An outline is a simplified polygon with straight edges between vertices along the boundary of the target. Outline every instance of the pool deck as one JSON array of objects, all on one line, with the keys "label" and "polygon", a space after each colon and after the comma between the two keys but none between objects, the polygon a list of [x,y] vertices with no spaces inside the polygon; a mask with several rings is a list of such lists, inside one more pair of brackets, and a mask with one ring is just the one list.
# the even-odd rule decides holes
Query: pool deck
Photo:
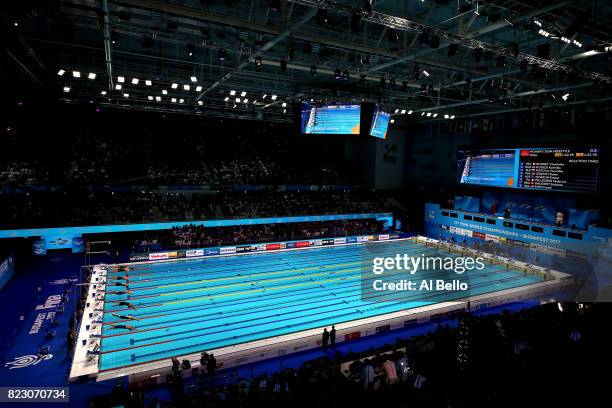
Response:
[{"label": "pool deck", "polygon": [[[546,301],[561,288],[572,284],[573,280],[571,275],[506,258],[422,237],[411,238],[419,243],[471,255],[478,255],[493,263],[509,264],[514,268],[526,269],[533,273],[538,273],[545,277],[543,281],[518,287],[473,296],[455,301],[443,302],[362,319],[336,324],[337,336],[337,344],[352,338],[369,336],[378,332],[377,327],[392,330],[404,327],[407,321],[421,323],[429,321],[433,316],[445,314],[466,309],[468,300],[473,309],[481,306],[488,307],[520,300],[537,298]],[[106,265],[100,265],[92,268],[91,282],[88,286],[88,298],[80,327],[69,379],[73,381],[85,377],[95,377],[98,381],[127,376],[131,382],[146,380],[150,381],[163,382],[171,366],[169,358],[107,370],[99,370],[99,355],[89,353],[93,350],[100,350],[101,321],[106,277]],[[322,327],[297,332],[206,351],[214,354],[219,364],[223,364],[224,369],[313,348],[320,347]],[[193,370],[200,367],[200,352],[178,356],[179,360],[189,359]],[[217,257],[241,256],[249,254],[217,255]],[[183,375],[192,376],[192,370],[185,370]],[[277,252],[299,250],[303,249],[282,249]],[[345,245],[364,245],[361,243],[353,243]]]}]

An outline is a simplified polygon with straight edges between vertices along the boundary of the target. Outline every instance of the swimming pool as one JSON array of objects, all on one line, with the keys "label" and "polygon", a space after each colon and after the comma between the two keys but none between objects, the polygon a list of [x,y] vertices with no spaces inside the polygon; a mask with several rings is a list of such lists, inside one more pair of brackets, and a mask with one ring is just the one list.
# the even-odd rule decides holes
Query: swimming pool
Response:
[{"label": "swimming pool", "polygon": [[[446,251],[405,240],[306,249],[142,264],[128,272],[108,271],[102,326],[99,370],[108,370],[277,336],[369,317],[377,316],[438,302],[454,300],[466,296],[457,292],[439,292],[426,299],[421,295],[412,299],[405,295],[392,302],[367,302],[362,299],[362,259],[370,257],[390,257],[398,253],[416,256],[453,256]],[[468,274],[472,294],[476,295],[541,282],[543,278],[499,265],[487,264],[484,270]],[[435,279],[446,273],[430,269],[423,278]],[[130,294],[112,294],[126,290],[127,283]]]}]

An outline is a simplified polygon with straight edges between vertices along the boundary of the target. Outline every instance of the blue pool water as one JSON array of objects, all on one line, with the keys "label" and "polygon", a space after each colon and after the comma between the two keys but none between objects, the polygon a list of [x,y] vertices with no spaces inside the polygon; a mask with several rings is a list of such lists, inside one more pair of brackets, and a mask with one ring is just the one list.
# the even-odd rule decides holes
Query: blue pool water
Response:
[{"label": "blue pool water", "polygon": [[[361,299],[361,261],[369,257],[389,257],[399,253],[414,256],[452,256],[448,252],[402,240],[379,243],[324,247],[302,250],[144,264],[128,272],[130,294],[107,294],[105,300],[101,348],[100,371],[193,353],[276,336],[404,310],[435,302],[457,299],[466,295],[455,292],[442,292],[414,302],[404,293],[402,298],[392,302],[366,302]],[[485,270],[470,272],[469,279],[472,295],[487,293],[538,282],[540,278],[498,265],[487,265]],[[118,276],[125,276],[126,272],[108,272],[107,292],[126,290],[123,286],[114,286]],[[420,278],[435,279],[442,276],[441,271],[428,270]],[[127,325],[132,329],[112,328],[112,324]],[[120,305],[118,301],[130,301],[132,308]]]}]

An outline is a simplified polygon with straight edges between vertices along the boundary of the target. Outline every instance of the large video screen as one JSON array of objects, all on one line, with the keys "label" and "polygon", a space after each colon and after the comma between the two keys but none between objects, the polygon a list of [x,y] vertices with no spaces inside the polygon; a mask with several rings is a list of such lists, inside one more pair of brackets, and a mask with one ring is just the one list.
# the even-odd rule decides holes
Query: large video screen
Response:
[{"label": "large video screen", "polygon": [[494,187],[502,187],[533,190],[545,190],[565,192],[595,192],[597,188],[597,182],[599,162],[599,148],[534,148],[520,149],[494,149],[463,151],[458,151],[458,182],[464,184],[470,184]]},{"label": "large video screen", "polygon": [[301,128],[302,134],[351,134],[356,135],[360,134],[361,109],[360,105],[346,104],[333,104],[322,105],[303,103],[301,114]]},{"label": "large video screen", "polygon": [[370,136],[378,138],[385,139],[387,135],[388,128],[390,120],[390,114],[383,111],[377,108],[374,113],[371,127],[370,132]]}]

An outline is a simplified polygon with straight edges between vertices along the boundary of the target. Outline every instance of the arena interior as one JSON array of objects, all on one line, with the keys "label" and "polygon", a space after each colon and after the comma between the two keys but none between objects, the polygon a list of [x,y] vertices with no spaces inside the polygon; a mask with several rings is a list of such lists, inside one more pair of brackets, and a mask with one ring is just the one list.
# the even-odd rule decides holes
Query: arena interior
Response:
[{"label": "arena interior", "polygon": [[432,407],[604,406],[612,297],[612,165],[612,0],[20,0],[1,3],[0,271],[0,406],[134,407]]}]

